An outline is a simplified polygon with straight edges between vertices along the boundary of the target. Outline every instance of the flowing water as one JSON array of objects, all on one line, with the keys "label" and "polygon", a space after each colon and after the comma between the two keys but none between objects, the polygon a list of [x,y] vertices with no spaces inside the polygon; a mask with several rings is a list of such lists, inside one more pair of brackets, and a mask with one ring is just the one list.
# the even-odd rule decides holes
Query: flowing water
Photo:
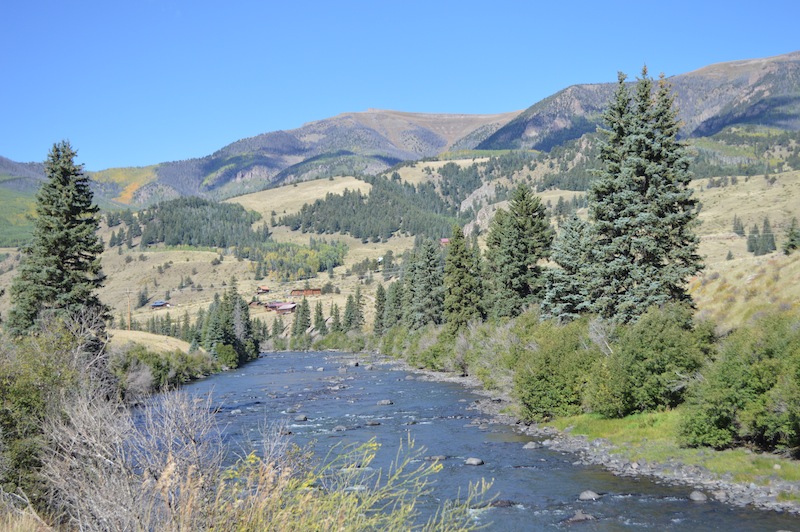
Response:
[{"label": "flowing water", "polygon": [[[211,393],[229,443],[234,452],[245,455],[259,438],[265,424],[286,423],[293,439],[299,446],[314,440],[314,451],[324,455],[331,446],[365,442],[373,438],[381,445],[374,467],[386,467],[396,456],[397,448],[410,437],[426,450],[425,455],[445,455],[442,471],[435,475],[432,498],[421,509],[428,512],[438,504],[464,493],[471,481],[494,479],[491,496],[512,503],[475,512],[475,520],[491,529],[504,531],[553,529],[606,530],[800,530],[800,517],[752,509],[733,508],[714,501],[695,503],[688,499],[691,488],[656,484],[646,479],[619,478],[595,466],[575,465],[576,456],[545,449],[522,449],[532,439],[507,426],[480,422],[484,415],[470,407],[478,396],[458,384],[424,381],[389,365],[355,366],[356,357],[335,353],[271,353],[236,370],[197,381],[185,387],[190,394]],[[571,525],[564,522],[579,510],[598,519]],[[579,493],[589,489],[601,495],[597,501],[578,501]],[[463,463],[470,456],[484,460],[483,466],[468,466]],[[299,414],[309,418],[305,422],[294,421]],[[388,399],[392,405],[377,404]]]}]

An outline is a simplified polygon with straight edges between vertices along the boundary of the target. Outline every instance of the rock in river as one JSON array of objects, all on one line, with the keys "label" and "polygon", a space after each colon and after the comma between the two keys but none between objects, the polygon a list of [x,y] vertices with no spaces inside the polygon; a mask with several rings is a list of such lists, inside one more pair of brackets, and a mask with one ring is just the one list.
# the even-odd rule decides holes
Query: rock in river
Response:
[{"label": "rock in river", "polygon": [[601,496],[595,492],[591,490],[584,490],[579,496],[579,500],[581,501],[598,500]]},{"label": "rock in river", "polygon": [[474,457],[470,457],[465,460],[465,465],[473,466],[477,466],[484,465],[484,461],[482,459]]}]

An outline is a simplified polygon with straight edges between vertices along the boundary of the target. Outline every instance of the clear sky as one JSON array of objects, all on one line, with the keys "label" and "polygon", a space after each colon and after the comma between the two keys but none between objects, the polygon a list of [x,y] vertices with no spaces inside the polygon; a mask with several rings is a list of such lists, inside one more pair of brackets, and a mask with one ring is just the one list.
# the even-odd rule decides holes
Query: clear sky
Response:
[{"label": "clear sky", "polygon": [[678,75],[713,63],[769,56],[800,50],[800,4],[797,0],[725,1],[630,1],[524,0],[284,1],[62,0],[7,0],[0,9],[0,155],[19,162],[42,161],[54,142],[67,138],[79,152],[78,160],[91,170],[122,166],[140,166],[207,155],[238,139],[272,131],[297,128],[307,122],[371,108],[430,113],[493,113],[521,110],[573,83],[615,82],[617,70],[635,76],[646,62],[652,74]]}]

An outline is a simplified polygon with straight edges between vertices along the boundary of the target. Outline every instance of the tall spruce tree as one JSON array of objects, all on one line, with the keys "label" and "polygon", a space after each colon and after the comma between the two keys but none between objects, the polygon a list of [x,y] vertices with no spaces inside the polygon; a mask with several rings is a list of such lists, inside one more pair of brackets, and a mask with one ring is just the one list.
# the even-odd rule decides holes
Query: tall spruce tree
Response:
[{"label": "tall spruce tree", "polygon": [[296,309],[292,332],[293,337],[303,336],[311,325],[311,315],[309,301],[304,297]]},{"label": "tall spruce tree", "polygon": [[507,212],[500,210],[496,214],[487,237],[487,261],[493,277],[492,314],[498,317],[509,316],[513,317],[521,313],[527,305],[539,301],[542,295],[543,283],[539,261],[548,257],[553,235],[549,222],[545,207],[527,185],[521,184],[513,192]]},{"label": "tall spruce tree", "polygon": [[619,73],[617,90],[604,116],[604,138],[600,153],[601,168],[597,171],[589,192],[589,207],[595,238],[590,289],[593,309],[602,316],[620,322],[634,321],[651,306],[674,300],[690,300],[685,286],[687,278],[703,268],[697,252],[698,239],[694,232],[697,221],[697,201],[692,197],[688,156],[684,143],[677,139],[679,123],[670,86],[662,75],[656,88],[645,67],[632,95],[625,82],[626,75]]},{"label": "tall spruce tree", "polygon": [[384,321],[386,305],[386,291],[381,283],[379,283],[376,289],[375,302],[375,316],[373,324],[373,333],[377,336],[383,335],[384,325]]},{"label": "tall spruce tree", "polygon": [[102,285],[105,277],[101,270],[100,255],[103,250],[103,244],[96,234],[99,224],[98,207],[92,203],[93,195],[81,165],[75,163],[76,152],[66,140],[53,145],[45,164],[46,181],[36,195],[34,228],[32,240],[24,249],[24,257],[10,288],[14,305],[9,314],[7,325],[12,334],[19,335],[31,331],[38,316],[44,311],[52,311],[58,314],[71,314],[84,310],[107,318],[108,308],[100,302],[96,292]]},{"label": "tall spruce tree", "polygon": [[453,333],[464,327],[472,320],[480,319],[482,315],[482,304],[478,272],[475,271],[475,260],[468,247],[462,228],[454,224],[445,259],[444,272],[444,320],[449,331]]},{"label": "tall spruce tree", "polygon": [[786,239],[782,246],[783,253],[787,255],[800,248],[800,226],[796,217],[793,217],[789,226],[786,232]]},{"label": "tall spruce tree", "polygon": [[328,331],[324,316],[323,311],[322,303],[318,301],[315,305],[314,314],[314,327],[320,335],[326,335]]},{"label": "tall spruce tree", "polygon": [[404,277],[404,322],[412,329],[418,329],[430,324],[439,324],[442,320],[444,294],[442,256],[437,244],[432,239],[425,239],[416,251]]},{"label": "tall spruce tree", "polygon": [[386,330],[402,323],[403,317],[403,281],[395,281],[389,285],[387,290],[386,299],[383,322],[383,328]]},{"label": "tall spruce tree", "polygon": [[356,301],[352,293],[347,296],[342,323],[342,327],[344,331],[354,330],[359,328],[357,314],[357,308]]},{"label": "tall spruce tree", "polygon": [[588,289],[593,239],[590,225],[573,214],[561,227],[559,233],[552,246],[551,259],[561,267],[544,270],[546,289],[542,304],[542,319],[554,319],[564,322],[576,319],[580,314],[588,311],[590,307]]}]

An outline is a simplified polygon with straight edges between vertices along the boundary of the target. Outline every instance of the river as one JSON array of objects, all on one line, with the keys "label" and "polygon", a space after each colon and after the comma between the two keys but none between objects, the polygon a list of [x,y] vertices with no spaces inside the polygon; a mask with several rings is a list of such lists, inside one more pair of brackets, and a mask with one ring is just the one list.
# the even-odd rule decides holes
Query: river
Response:
[{"label": "river", "polygon": [[[468,484],[483,478],[494,481],[490,492],[496,499],[511,502],[507,507],[491,507],[474,515],[479,524],[488,524],[488,529],[509,531],[572,528],[583,530],[698,530],[755,531],[800,530],[800,517],[753,509],[731,507],[712,500],[700,503],[690,501],[688,487],[660,485],[648,480],[617,477],[598,467],[576,464],[576,457],[544,448],[522,449],[532,438],[518,433],[510,426],[484,423],[484,416],[472,407],[479,396],[459,384],[417,379],[414,375],[385,364],[369,365],[352,355],[318,352],[283,352],[268,354],[236,370],[208,377],[184,387],[191,394],[211,393],[229,445],[235,455],[246,454],[257,441],[264,424],[285,423],[292,433],[289,437],[301,446],[313,440],[315,452],[324,454],[335,444],[361,443],[373,438],[382,445],[374,466],[387,466],[396,456],[397,447],[410,436],[429,455],[444,455],[443,470],[434,476],[433,494],[423,512],[466,491]],[[565,521],[580,511],[598,519],[569,525]],[[578,494],[588,489],[602,495],[597,501],[580,501]],[[484,465],[470,466],[463,464],[468,457],[482,458]],[[294,421],[299,416],[307,416],[307,421]]]}]

